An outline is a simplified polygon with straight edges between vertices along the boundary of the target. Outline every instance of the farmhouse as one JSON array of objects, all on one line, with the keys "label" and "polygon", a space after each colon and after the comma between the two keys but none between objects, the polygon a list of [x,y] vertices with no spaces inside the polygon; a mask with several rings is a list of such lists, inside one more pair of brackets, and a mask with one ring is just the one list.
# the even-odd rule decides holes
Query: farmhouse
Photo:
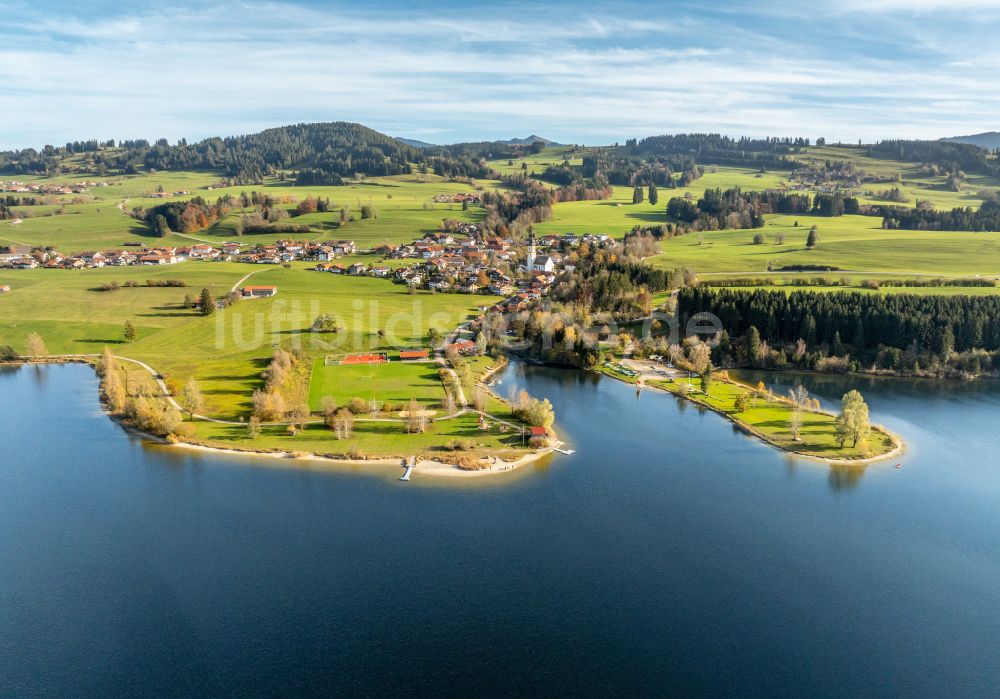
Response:
[{"label": "farmhouse", "polygon": [[277,286],[246,286],[241,289],[242,296],[248,298],[263,298],[276,296],[277,290]]},{"label": "farmhouse", "polygon": [[105,266],[106,257],[103,253],[97,252],[89,251],[78,254],[78,257],[83,260],[86,265],[90,267],[100,268]]},{"label": "farmhouse", "polygon": [[460,340],[447,346],[446,350],[450,351],[454,351],[464,355],[474,354],[476,350],[476,344],[474,341],[465,339],[466,340]]}]

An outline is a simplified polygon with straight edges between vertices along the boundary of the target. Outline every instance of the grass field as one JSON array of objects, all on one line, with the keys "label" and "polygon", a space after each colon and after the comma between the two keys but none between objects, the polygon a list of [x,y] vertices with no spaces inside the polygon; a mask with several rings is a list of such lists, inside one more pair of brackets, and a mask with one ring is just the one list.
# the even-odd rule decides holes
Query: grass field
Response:
[{"label": "grass field", "polygon": [[[186,235],[171,235],[164,239],[154,237],[148,227],[124,213],[137,206],[151,207],[163,201],[185,200],[198,195],[211,202],[227,194],[235,196],[255,190],[277,197],[287,196],[299,200],[312,196],[330,199],[332,211],[287,219],[289,223],[310,225],[312,231],[293,235],[296,239],[311,241],[346,238],[355,240],[362,250],[384,243],[405,243],[438,229],[443,217],[475,222],[482,214],[482,208],[473,207],[464,212],[459,204],[432,202],[434,195],[470,192],[470,185],[451,182],[433,175],[416,175],[368,179],[338,187],[300,187],[274,180],[262,185],[206,189],[218,183],[218,177],[208,173],[176,173],[154,173],[123,178],[113,186],[92,189],[82,196],[86,203],[72,204],[73,196],[59,197],[66,204],[16,208],[31,215],[20,224],[0,223],[0,245],[54,246],[66,255],[89,250],[119,248],[127,241],[145,244],[190,245],[193,239],[216,243],[237,239],[233,227],[239,214],[237,210],[209,228]],[[239,240],[245,244],[268,243],[291,235],[287,234],[247,234]],[[159,187],[168,192],[189,191],[187,195],[160,200],[147,197]],[[341,228],[336,227],[341,206],[356,220]],[[377,218],[360,219],[361,205],[372,205],[377,213]],[[50,181],[63,183],[84,179],[80,177],[58,177]],[[493,187],[498,183],[486,180],[476,186]],[[283,205],[291,211],[295,203]]]},{"label": "grass field", "polygon": [[[698,272],[751,272],[765,275],[770,261],[776,270],[784,266],[800,264],[829,265],[846,271],[885,272],[954,275],[994,275],[1000,273],[1000,233],[903,231],[882,230],[880,219],[866,216],[819,217],[805,216],[770,216],[762,229],[713,231],[694,233],[665,240],[661,245],[663,254],[650,260],[655,266],[667,268],[686,266]],[[815,249],[807,250],[805,243],[811,225],[817,225],[821,241]],[[762,232],[768,241],[762,245],[753,245],[753,236]],[[781,232],[786,237],[783,245],[774,244],[775,234]]]},{"label": "grass field", "polygon": [[1000,294],[1000,287],[979,287],[945,286],[934,287],[920,286],[883,286],[876,290],[864,287],[861,283],[854,282],[847,286],[780,284],[753,286],[747,286],[727,287],[737,290],[752,291],[756,290],[779,291],[790,293],[797,291],[803,291],[827,293],[846,292],[854,292],[874,294],[908,294],[926,296],[984,296]]},{"label": "grass field", "polygon": [[489,166],[496,171],[506,175],[523,173],[522,164],[527,164],[527,173],[539,175],[549,166],[557,167],[562,165],[564,161],[568,160],[571,166],[578,166],[582,164],[582,159],[587,150],[582,148],[574,152],[573,146],[552,146],[537,154],[529,154],[522,158],[514,159],[511,164],[508,159],[495,159],[489,161]]},{"label": "grass field", "polygon": [[[202,384],[208,414],[230,417],[248,413],[250,396],[261,384],[261,374],[274,348],[299,348],[315,357],[374,348],[393,349],[427,345],[429,327],[450,330],[476,313],[477,306],[496,302],[497,297],[421,292],[413,295],[387,280],[339,276],[309,271],[303,262],[289,269],[228,263],[188,262],[167,267],[69,271],[41,270],[0,272],[0,284],[10,284],[11,292],[0,296],[0,344],[9,344],[22,352],[27,334],[38,331],[51,353],[99,353],[106,344],[119,354],[147,362],[178,384],[195,375]],[[202,287],[221,297],[248,272],[254,283],[278,285],[279,293],[274,298],[247,300],[207,318],[181,306],[186,294],[198,295]],[[106,281],[184,279],[187,288],[123,288],[113,292],[96,291]],[[318,336],[308,331],[313,319],[322,312],[337,315],[343,330],[338,334]],[[138,340],[124,345],[121,330],[128,319],[138,327]]]},{"label": "grass field", "polygon": [[265,427],[257,439],[250,442],[246,441],[246,427],[204,422],[194,422],[198,441],[221,448],[250,448],[264,450],[295,450],[325,455],[344,456],[359,452],[363,454],[389,456],[423,455],[428,457],[449,452],[446,446],[451,440],[469,440],[479,453],[488,452],[506,458],[517,458],[524,455],[520,435],[515,431],[502,432],[495,426],[485,432],[479,429],[478,417],[473,414],[466,414],[453,419],[431,422],[426,432],[408,435],[403,422],[372,422],[356,420],[351,439],[338,440],[322,425],[309,425],[306,430],[295,436],[289,436],[283,427]]},{"label": "grass field", "polygon": [[857,169],[867,174],[883,177],[900,176],[899,183],[864,183],[859,191],[861,203],[888,203],[878,198],[877,194],[892,187],[898,187],[909,201],[909,206],[915,206],[917,199],[931,201],[936,208],[945,209],[970,206],[976,208],[983,203],[979,193],[982,189],[996,191],[1000,188],[1000,181],[983,175],[967,174],[965,186],[961,192],[953,191],[946,186],[946,176],[929,177],[919,172],[919,164],[892,160],[868,157],[865,149],[854,146],[828,146],[807,148],[803,153],[793,156],[797,160],[808,163],[821,163],[825,161],[851,161]]},{"label": "grass field", "polygon": [[554,205],[552,218],[534,226],[536,234],[574,233],[608,234],[619,238],[636,226],[653,226],[667,223],[666,204],[671,197],[681,197],[688,191],[697,199],[708,188],[729,188],[738,186],[747,191],[761,190],[778,187],[785,181],[782,175],[773,173],[760,173],[746,169],[718,167],[709,171],[687,188],[658,189],[659,201],[654,207],[646,198],[642,204],[632,204],[633,187],[616,186],[610,199],[599,201],[568,202]]},{"label": "grass field", "polygon": [[445,394],[438,372],[438,365],[433,362],[411,362],[391,361],[385,364],[367,365],[326,365],[321,357],[313,361],[308,404],[314,412],[320,410],[322,400],[326,395],[336,400],[338,406],[346,406],[352,397],[362,398],[367,402],[376,401],[385,405],[404,406],[413,397],[425,409],[441,410]]}]

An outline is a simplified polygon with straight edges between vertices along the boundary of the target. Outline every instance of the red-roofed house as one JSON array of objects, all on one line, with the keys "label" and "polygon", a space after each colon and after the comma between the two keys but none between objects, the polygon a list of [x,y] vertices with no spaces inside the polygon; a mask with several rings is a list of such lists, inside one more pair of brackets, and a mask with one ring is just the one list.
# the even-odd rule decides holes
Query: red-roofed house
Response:
[{"label": "red-roofed house", "polygon": [[277,286],[244,286],[241,291],[243,297],[257,298],[272,297],[276,295],[277,291]]}]

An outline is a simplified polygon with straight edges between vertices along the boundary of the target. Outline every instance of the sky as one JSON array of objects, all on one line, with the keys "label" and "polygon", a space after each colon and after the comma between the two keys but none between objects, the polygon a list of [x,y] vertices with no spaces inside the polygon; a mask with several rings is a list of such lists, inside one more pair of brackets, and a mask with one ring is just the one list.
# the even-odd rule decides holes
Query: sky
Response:
[{"label": "sky", "polygon": [[439,143],[502,139],[534,133],[564,143],[603,144],[656,134],[711,131],[737,136],[797,136],[868,142],[884,138],[934,138],[1000,129],[1000,0],[820,0],[776,3],[723,0],[711,2],[493,2],[318,2],[271,0],[256,2],[64,2],[0,0],[0,150],[95,138],[196,139],[245,133],[290,123],[344,120],[362,123],[385,133]]}]

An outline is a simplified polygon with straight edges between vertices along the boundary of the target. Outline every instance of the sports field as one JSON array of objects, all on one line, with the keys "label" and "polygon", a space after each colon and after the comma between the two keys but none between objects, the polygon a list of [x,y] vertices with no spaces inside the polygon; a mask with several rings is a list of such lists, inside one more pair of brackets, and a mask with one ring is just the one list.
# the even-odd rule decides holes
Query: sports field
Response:
[{"label": "sports field", "polygon": [[313,361],[309,395],[310,408],[314,411],[320,410],[322,399],[327,396],[333,398],[339,406],[346,406],[351,398],[360,398],[368,402],[375,401],[383,405],[390,404],[402,408],[413,397],[424,408],[439,410],[446,395],[438,375],[438,365],[434,362],[408,362],[394,361],[378,364],[327,365],[321,357]]}]

